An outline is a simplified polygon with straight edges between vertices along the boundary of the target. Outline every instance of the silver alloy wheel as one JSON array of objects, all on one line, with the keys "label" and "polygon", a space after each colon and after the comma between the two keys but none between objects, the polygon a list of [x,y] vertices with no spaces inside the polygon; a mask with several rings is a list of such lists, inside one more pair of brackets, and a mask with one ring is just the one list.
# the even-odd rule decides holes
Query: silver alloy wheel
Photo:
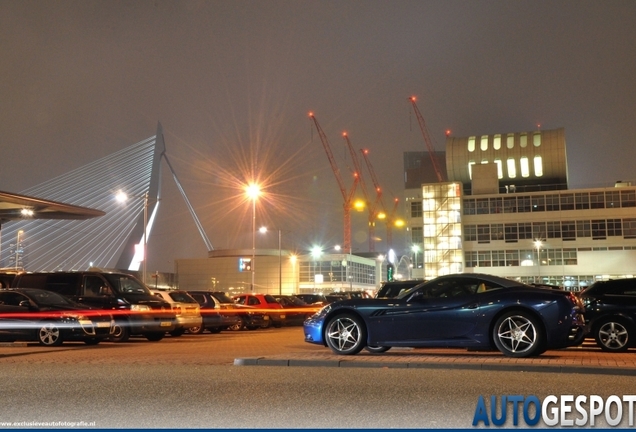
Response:
[{"label": "silver alloy wheel", "polygon": [[43,323],[38,331],[38,341],[41,345],[50,346],[56,346],[62,344],[61,332],[59,328],[53,323]]},{"label": "silver alloy wheel", "polygon": [[325,335],[327,343],[334,352],[341,355],[356,354],[362,349],[364,333],[359,322],[351,316],[347,315],[342,315],[336,317],[329,322]]},{"label": "silver alloy wheel", "polygon": [[618,351],[626,349],[629,339],[629,333],[626,327],[620,323],[615,321],[608,321],[601,326],[598,331],[598,341],[603,347],[613,351]]},{"label": "silver alloy wheel", "polygon": [[496,333],[498,341],[511,355],[522,355],[536,349],[538,338],[537,330],[532,320],[525,316],[521,315],[512,315],[507,317],[501,322],[497,328]]}]

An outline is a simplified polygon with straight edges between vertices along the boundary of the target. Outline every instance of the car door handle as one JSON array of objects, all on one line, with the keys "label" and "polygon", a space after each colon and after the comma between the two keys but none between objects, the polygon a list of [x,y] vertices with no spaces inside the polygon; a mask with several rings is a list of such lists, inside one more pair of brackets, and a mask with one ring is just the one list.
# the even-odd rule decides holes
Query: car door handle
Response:
[{"label": "car door handle", "polygon": [[469,305],[468,304],[467,309],[476,309],[480,306],[479,305],[478,303],[474,303]]}]

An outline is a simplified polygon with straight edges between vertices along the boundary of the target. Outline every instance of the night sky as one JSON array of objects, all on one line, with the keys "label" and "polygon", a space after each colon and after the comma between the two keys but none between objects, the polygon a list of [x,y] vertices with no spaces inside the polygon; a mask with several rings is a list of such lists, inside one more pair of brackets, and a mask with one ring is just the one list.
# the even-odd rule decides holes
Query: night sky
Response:
[{"label": "night sky", "polygon": [[[251,247],[251,204],[245,200],[240,186],[255,176],[265,184],[265,195],[257,205],[257,224],[283,231],[283,248],[306,249],[317,243],[327,249],[342,243],[342,198],[324,150],[307,113],[314,112],[328,138],[346,184],[351,185],[350,162],[341,133],[346,130],[355,148],[367,148],[388,204],[403,191],[403,152],[426,149],[407,97],[415,95],[437,149],[443,151],[445,130],[458,137],[565,127],[571,188],[612,186],[616,180],[635,181],[636,138],[636,2],[630,1],[131,1],[0,1],[0,147],[2,151],[0,190],[17,193],[129,146],[155,134],[158,121],[162,124],[169,157],[215,249]],[[164,163],[162,209],[149,243],[149,270],[172,271],[175,258],[206,257],[206,249]],[[368,251],[366,214],[354,213],[352,224],[353,251]],[[276,234],[258,235],[257,247],[277,248]],[[404,232],[396,232],[393,245],[403,254],[406,244]],[[384,249],[384,228],[378,228],[377,250]]]}]

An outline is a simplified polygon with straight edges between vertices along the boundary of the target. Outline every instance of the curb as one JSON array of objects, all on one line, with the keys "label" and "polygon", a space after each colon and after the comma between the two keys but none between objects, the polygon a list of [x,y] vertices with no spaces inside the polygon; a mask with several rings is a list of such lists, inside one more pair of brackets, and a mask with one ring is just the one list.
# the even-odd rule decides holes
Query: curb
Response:
[{"label": "curb", "polygon": [[270,359],[262,357],[246,358],[236,358],[233,363],[234,366],[275,366],[298,367],[329,367],[352,368],[381,368],[404,369],[434,369],[473,370],[515,372],[567,373],[612,375],[625,376],[636,376],[636,370],[599,366],[535,365],[503,364],[469,363],[431,363],[415,362],[411,363],[405,362],[362,362],[339,360],[313,360],[291,359]]}]

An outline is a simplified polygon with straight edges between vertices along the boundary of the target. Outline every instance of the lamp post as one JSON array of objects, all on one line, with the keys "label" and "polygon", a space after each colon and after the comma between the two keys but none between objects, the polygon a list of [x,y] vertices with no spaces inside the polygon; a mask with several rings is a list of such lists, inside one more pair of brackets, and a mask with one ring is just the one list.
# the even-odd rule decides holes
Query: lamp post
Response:
[{"label": "lamp post", "polygon": [[[279,295],[282,295],[282,245],[281,240],[282,236],[282,232],[279,228],[278,231],[278,241],[279,263]],[[268,230],[267,228],[263,226],[258,230],[262,233],[266,233]]]},{"label": "lamp post", "polygon": [[535,248],[537,249],[538,265],[538,274],[539,284],[541,281],[541,262],[540,253],[542,245],[542,241],[539,239],[535,239],[534,244]]},{"label": "lamp post", "polygon": [[245,187],[246,194],[252,201],[252,248],[251,271],[251,282],[250,291],[254,291],[255,279],[255,249],[256,227],[256,201],[260,193],[260,189],[259,185],[255,183],[251,183]]}]

